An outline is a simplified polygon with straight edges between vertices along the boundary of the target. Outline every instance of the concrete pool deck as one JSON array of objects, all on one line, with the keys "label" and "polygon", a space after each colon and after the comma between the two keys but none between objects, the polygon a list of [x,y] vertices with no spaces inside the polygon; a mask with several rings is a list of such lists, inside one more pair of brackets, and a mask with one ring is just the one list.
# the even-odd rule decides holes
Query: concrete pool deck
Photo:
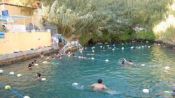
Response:
[{"label": "concrete pool deck", "polygon": [[59,49],[54,49],[51,47],[47,47],[39,49],[24,51],[10,54],[0,55],[0,66],[2,66],[16,63],[22,61],[28,60],[36,57],[39,57],[42,53],[46,55],[46,54],[50,54],[58,51],[60,49],[58,48]]}]

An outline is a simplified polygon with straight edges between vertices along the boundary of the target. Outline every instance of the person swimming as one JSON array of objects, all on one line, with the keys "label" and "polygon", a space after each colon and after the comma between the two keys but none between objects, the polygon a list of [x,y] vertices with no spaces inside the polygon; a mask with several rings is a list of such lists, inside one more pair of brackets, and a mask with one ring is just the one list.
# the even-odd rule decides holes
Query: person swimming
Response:
[{"label": "person swimming", "polygon": [[125,63],[125,59],[123,59],[121,63],[123,66]]},{"label": "person swimming", "polygon": [[34,64],[38,62],[37,61],[36,59],[32,62],[34,62]]},{"label": "person swimming", "polygon": [[41,81],[41,73],[37,73],[37,80]]},{"label": "person swimming", "polygon": [[122,65],[133,65],[134,63],[133,64],[132,60],[126,60],[124,57],[121,62]]},{"label": "person swimming", "polygon": [[44,58],[44,53],[42,52],[41,51],[40,58]]},{"label": "person swimming", "polygon": [[31,64],[33,67],[35,63],[33,62],[31,62]]},{"label": "person swimming", "polygon": [[29,70],[33,69],[32,68],[32,64],[29,64],[28,67]]},{"label": "person swimming", "polygon": [[132,60],[128,60],[127,62],[129,65],[133,65],[134,63],[133,64]]},{"label": "person swimming", "polygon": [[107,90],[107,87],[103,84],[103,80],[102,79],[98,79],[97,82],[97,83],[92,84],[91,87],[93,91],[103,91]]},{"label": "person swimming", "polygon": [[175,87],[172,88],[172,93],[171,94],[173,98],[175,98]]}]

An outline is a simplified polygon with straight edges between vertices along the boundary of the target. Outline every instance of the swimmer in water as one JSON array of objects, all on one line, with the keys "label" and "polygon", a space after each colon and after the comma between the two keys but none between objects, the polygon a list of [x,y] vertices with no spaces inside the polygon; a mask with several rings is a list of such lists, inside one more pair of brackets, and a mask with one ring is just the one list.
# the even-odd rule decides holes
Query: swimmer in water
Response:
[{"label": "swimmer in water", "polygon": [[133,60],[126,60],[124,57],[123,60],[121,62],[122,65],[132,65],[135,64],[131,61]]},{"label": "swimmer in water", "polygon": [[31,64],[33,67],[35,63],[33,62]]},{"label": "swimmer in water", "polygon": [[41,73],[37,73],[37,80],[41,81]]},{"label": "swimmer in water", "polygon": [[50,57],[53,59],[55,59],[55,57],[53,56]]},{"label": "swimmer in water", "polygon": [[174,86],[172,90],[173,92],[171,94],[173,98],[175,98],[175,88]]},{"label": "swimmer in water", "polygon": [[91,87],[93,91],[104,91],[108,89],[103,83],[103,80],[102,79],[98,79],[97,83],[92,84]]},{"label": "swimmer in water", "polygon": [[40,58],[43,58],[44,57],[44,53],[42,52],[41,51]]},{"label": "swimmer in water", "polygon": [[123,66],[125,63],[125,59],[123,59],[121,63]]},{"label": "swimmer in water", "polygon": [[29,70],[32,70],[32,64],[29,64],[28,67]]},{"label": "swimmer in water", "polygon": [[127,62],[129,65],[133,65],[134,63],[133,64],[132,60],[128,60]]},{"label": "swimmer in water", "polygon": [[34,62],[34,64],[38,62],[37,61],[36,59],[32,62]]}]

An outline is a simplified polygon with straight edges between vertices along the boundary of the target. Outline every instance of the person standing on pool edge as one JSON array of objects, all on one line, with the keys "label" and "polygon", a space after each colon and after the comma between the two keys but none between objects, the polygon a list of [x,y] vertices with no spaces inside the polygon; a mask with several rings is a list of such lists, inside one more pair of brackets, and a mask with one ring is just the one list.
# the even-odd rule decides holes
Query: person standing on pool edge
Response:
[{"label": "person standing on pool edge", "polygon": [[92,84],[91,86],[94,91],[103,91],[107,90],[107,87],[103,84],[103,80],[102,79],[98,79],[97,83]]}]

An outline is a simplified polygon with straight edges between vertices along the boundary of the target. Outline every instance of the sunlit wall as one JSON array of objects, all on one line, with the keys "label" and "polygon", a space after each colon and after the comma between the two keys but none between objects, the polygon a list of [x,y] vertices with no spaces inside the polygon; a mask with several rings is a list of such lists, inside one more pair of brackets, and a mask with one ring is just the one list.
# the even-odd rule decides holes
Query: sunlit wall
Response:
[{"label": "sunlit wall", "polygon": [[51,41],[51,33],[47,32],[38,32],[26,33],[28,32],[23,33],[19,32],[21,33],[14,32],[16,33],[9,32],[7,33],[5,33],[5,37],[0,39],[0,55],[5,54],[11,53],[19,51],[23,51],[30,50],[32,47],[33,49],[42,47],[47,46],[51,46],[52,42]]}]

